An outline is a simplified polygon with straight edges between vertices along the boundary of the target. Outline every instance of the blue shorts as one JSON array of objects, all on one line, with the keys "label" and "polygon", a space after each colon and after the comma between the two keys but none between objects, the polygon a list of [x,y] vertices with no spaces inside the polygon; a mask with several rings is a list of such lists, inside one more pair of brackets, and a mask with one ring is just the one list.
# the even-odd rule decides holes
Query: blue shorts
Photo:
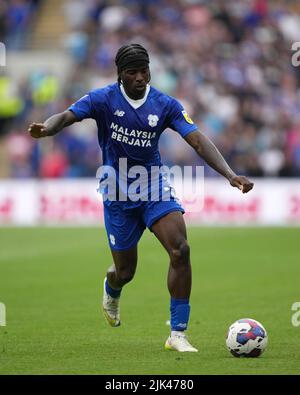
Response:
[{"label": "blue shorts", "polygon": [[175,198],[168,201],[152,201],[140,202],[136,205],[128,206],[122,202],[108,202],[104,203],[104,213],[105,225],[110,247],[112,250],[125,250],[136,246],[142,235],[146,227],[150,228],[157,220],[171,212],[178,211],[184,213],[184,210]]}]

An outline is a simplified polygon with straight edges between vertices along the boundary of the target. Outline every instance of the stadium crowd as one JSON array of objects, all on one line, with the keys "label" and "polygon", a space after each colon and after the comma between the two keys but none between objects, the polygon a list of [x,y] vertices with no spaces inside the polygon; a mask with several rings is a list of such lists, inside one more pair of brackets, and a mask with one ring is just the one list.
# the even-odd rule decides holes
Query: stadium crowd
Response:
[{"label": "stadium crowd", "polygon": [[22,49],[27,39],[27,35],[30,31],[30,27],[36,16],[39,4],[41,0],[0,0],[0,41],[5,43],[6,47],[9,49]]},{"label": "stadium crowd", "polygon": [[[294,1],[240,0],[146,0],[142,1],[132,0],[69,0],[62,2],[66,21],[69,31],[63,39],[64,50],[69,53],[73,61],[72,71],[66,81],[58,81],[55,76],[44,73],[30,75],[8,95],[9,85],[13,83],[4,74],[0,75],[0,145],[4,146],[9,165],[7,177],[76,177],[95,176],[96,170],[101,163],[101,154],[97,144],[96,128],[93,120],[74,125],[45,143],[33,140],[26,134],[27,125],[32,121],[43,121],[53,113],[62,111],[92,88],[100,87],[116,81],[115,54],[120,46],[128,42],[139,42],[150,51],[152,85],[180,100],[199,129],[207,133],[236,172],[252,177],[271,176],[294,177],[300,176],[300,68],[292,65],[292,43],[300,40],[300,3]],[[161,137],[160,146],[163,162],[168,165],[198,165],[203,163],[184,141],[173,132],[166,131]],[[1,41],[10,38],[11,45],[19,49],[22,45],[22,34],[13,39],[15,28],[9,23],[2,23],[11,13],[17,19],[17,11],[9,13],[5,0],[0,0]],[[26,9],[22,30],[30,29],[30,22],[35,14],[38,1],[10,0],[11,9]],[[214,171],[206,166],[206,175],[217,176]]]}]

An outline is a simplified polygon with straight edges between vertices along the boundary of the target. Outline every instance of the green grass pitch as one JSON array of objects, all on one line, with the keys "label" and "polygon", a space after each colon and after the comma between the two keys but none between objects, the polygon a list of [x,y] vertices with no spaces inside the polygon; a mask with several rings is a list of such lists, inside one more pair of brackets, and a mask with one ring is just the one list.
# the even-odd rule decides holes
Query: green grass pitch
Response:
[{"label": "green grass pitch", "polygon": [[[169,298],[166,285],[168,258],[160,244],[149,231],[145,232],[139,246],[139,262],[135,280],[124,288],[121,303],[122,327],[112,328],[105,323],[100,307],[103,279],[111,258],[104,230],[95,228],[28,228],[0,228],[0,301],[6,305],[7,315],[7,327],[0,327],[0,374],[134,374],[300,374],[300,326],[294,327],[291,322],[293,302],[300,301],[300,228],[188,228],[193,270],[193,286],[191,300],[191,316],[188,333],[191,343],[199,348],[199,352],[188,354],[165,351],[163,346],[169,332],[166,322],[169,318]],[[267,350],[259,359],[238,359],[231,356],[225,346],[225,336],[228,326],[238,318],[252,317],[263,323],[269,333],[269,344]]]}]

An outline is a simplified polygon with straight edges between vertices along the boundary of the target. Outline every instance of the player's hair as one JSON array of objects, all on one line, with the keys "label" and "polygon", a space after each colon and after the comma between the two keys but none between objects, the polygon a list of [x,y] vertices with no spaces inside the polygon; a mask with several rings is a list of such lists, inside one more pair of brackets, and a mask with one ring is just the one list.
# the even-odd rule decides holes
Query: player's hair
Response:
[{"label": "player's hair", "polygon": [[[117,67],[118,73],[118,81],[120,84],[121,80],[120,73],[124,70],[128,68],[143,67],[149,67],[149,56],[147,51],[144,47],[139,44],[128,44],[130,45],[125,45],[120,48],[117,53],[115,59],[115,63]],[[151,80],[149,79],[148,83]]]}]

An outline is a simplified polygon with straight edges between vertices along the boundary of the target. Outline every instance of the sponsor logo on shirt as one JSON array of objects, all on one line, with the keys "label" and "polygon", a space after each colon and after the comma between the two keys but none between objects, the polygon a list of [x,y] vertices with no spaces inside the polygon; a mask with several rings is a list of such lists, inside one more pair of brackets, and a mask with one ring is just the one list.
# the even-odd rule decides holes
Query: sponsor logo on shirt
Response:
[{"label": "sponsor logo on shirt", "polygon": [[111,134],[111,138],[120,142],[128,144],[128,145],[144,147],[151,147],[152,140],[156,138],[156,132],[150,132],[137,130],[133,129],[129,129],[126,127],[120,126],[112,122],[110,129],[112,130]]}]

